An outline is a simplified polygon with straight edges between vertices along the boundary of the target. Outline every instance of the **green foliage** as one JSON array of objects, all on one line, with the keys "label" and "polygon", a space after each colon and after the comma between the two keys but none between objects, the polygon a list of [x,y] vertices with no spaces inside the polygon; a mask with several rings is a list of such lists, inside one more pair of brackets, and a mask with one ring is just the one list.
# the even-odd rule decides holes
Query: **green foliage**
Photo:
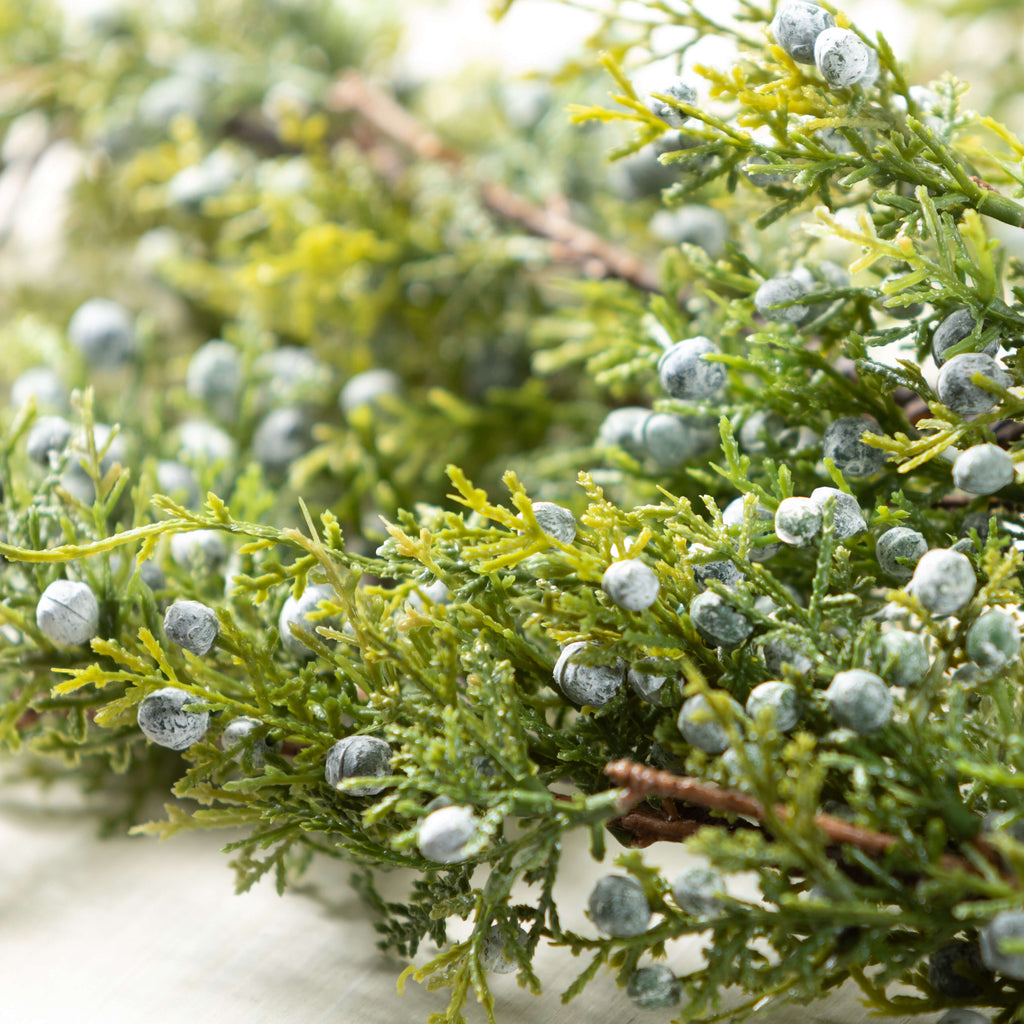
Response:
[{"label": "green foliage", "polygon": [[[38,360],[64,365],[77,441],[41,466],[25,450],[43,399],[1,412],[0,740],[30,775],[68,775],[126,798],[116,823],[165,839],[188,829],[242,829],[228,847],[241,891],[269,875],[284,892],[317,854],[350,862],[353,886],[377,916],[382,946],[410,959],[429,940],[441,953],[402,975],[452,993],[437,1022],[458,1022],[470,997],[494,1020],[483,943],[495,925],[525,987],[540,990],[531,960],[543,941],[584,960],[562,997],[570,1002],[603,967],[624,986],[644,956],[664,957],[671,939],[708,932],[703,964],[685,977],[681,1021],[740,1021],[769,1006],[813,1001],[851,978],[878,1013],[919,1013],[961,1004],[928,981],[927,957],[957,937],[974,939],[998,911],[1021,905],[1024,672],[1019,658],[995,673],[969,661],[965,633],[983,611],[1021,604],[1021,489],[1016,480],[993,497],[953,493],[950,450],[989,441],[1020,452],[1022,266],[995,241],[991,221],[1024,225],[1024,145],[1006,126],[964,108],[965,85],[948,75],[926,103],[883,36],[857,31],[879,58],[878,82],[834,92],[770,41],[770,8],[740,0],[727,19],[686,4],[608,5],[589,56],[550,84],[542,112],[512,125],[501,84],[486,83],[449,126],[465,157],[402,135],[407,110],[342,104],[330,84],[343,73],[386,71],[396,30],[320,5],[216,0],[165,42],[155,17],[92,26],[71,50],[45,4],[0,4],[0,36],[13,68],[0,112],[6,126],[32,112],[83,149],[89,170],[76,191],[67,260],[78,276],[67,291],[35,283],[13,296],[2,336],[12,378]],[[759,898],[728,896],[710,919],[681,910],[666,879],[634,849],[615,861],[642,884],[657,920],[642,936],[613,938],[563,929],[554,895],[564,836],[580,829],[601,861],[609,832],[626,845],[651,841],[645,827],[680,837],[724,874],[753,873]],[[707,97],[691,106],[654,92],[689,122],[659,163],[675,178],[658,197],[618,193],[599,163],[607,148],[627,166],[669,133],[632,82],[669,26],[681,69],[703,36],[727,37],[738,51],[731,67],[694,66]],[[836,727],[826,690],[844,669],[890,672],[877,640],[895,625],[923,639],[929,668],[914,686],[893,687],[893,719],[872,734]],[[978,587],[956,617],[933,616],[917,587],[893,587],[874,557],[878,536],[897,524],[968,557]],[[949,355],[1002,343],[1010,387],[979,381],[993,395],[993,411],[968,418],[939,403],[927,358],[934,328],[953,310],[968,309],[977,326]],[[63,332],[79,300],[109,291],[138,313],[139,359],[113,372],[88,365]],[[57,647],[34,618],[41,592],[58,578],[84,580],[99,598],[99,628],[89,647]],[[677,338],[713,338],[728,380],[720,396],[685,402],[662,393],[657,361]],[[850,534],[830,498],[813,544],[773,551],[773,528],[757,515],[825,486],[855,497],[867,528]],[[675,415],[708,442],[665,468],[633,436],[612,444],[601,425],[615,406]],[[180,754],[155,748],[136,726],[140,703],[170,685],[211,718],[205,737]],[[662,203],[670,209],[698,203],[721,210],[730,238],[720,253],[686,241],[659,246],[646,223]],[[386,740],[393,754],[378,795],[360,793],[363,777],[328,784],[323,767],[334,744],[356,734]],[[855,478],[823,452],[822,436],[840,416],[871,415],[884,431],[865,440],[888,456],[877,473]],[[445,802],[471,809],[478,824],[461,863],[434,863],[417,846],[421,821]],[[218,406],[187,384],[190,355],[212,336],[230,343],[242,383],[233,405]],[[709,803],[660,798],[610,785],[606,765],[625,758],[692,777]],[[193,655],[164,636],[163,611],[182,598],[213,607],[220,631],[209,654]],[[816,286],[798,323],[771,319],[753,301],[761,283],[800,264]],[[578,706],[564,695],[559,649],[584,640],[575,668],[620,673],[622,683],[604,704]],[[641,559],[660,582],[649,608],[624,611],[600,586],[610,563]],[[775,678],[797,688],[801,717],[791,733],[741,710],[755,686]],[[298,410],[311,430],[284,470],[265,456],[267,414]],[[677,721],[684,700],[700,694],[730,743],[723,755],[689,744]],[[745,641],[719,647],[690,606],[707,589],[750,625]],[[147,90],[178,75],[207,90],[202,107],[147,121]],[[587,229],[613,232],[579,275],[563,233],[593,254],[593,237],[542,207],[554,183],[574,199]],[[401,386],[357,408],[338,407],[338,388],[371,368],[397,372]],[[1021,1022],[1022,982],[990,973],[976,1002]],[[562,131],[566,98],[586,99],[597,67],[612,80],[612,106],[576,102],[573,120],[607,127]],[[160,493],[161,464],[175,458],[194,475],[196,496]],[[560,501],[575,515],[574,538],[547,533],[539,501]],[[376,874],[399,867],[416,873],[404,899],[384,899]],[[136,809],[147,791],[172,793],[163,820],[139,823]],[[313,585],[328,595],[290,627],[281,610]],[[667,678],[656,697],[626,682],[626,669]],[[612,279],[630,248],[657,270]],[[227,453],[182,440],[193,418],[205,438],[227,437]],[[257,723],[242,744],[223,745],[227,724],[242,717]],[[183,184],[213,167],[231,171],[190,195]],[[402,97],[409,110],[432,111],[427,85]],[[447,921],[472,919],[469,938],[449,943]],[[726,1010],[720,993],[731,985],[746,1001]],[[916,302],[924,309],[901,323],[892,314]]]}]

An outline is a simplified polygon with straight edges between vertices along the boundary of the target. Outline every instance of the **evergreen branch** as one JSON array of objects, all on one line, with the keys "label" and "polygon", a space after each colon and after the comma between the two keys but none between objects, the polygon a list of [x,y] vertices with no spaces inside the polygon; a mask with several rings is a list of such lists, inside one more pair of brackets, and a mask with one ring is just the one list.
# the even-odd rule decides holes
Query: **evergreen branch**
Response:
[{"label": "evergreen branch", "polygon": [[[550,251],[552,259],[579,264],[589,277],[618,277],[644,291],[659,292],[661,287],[658,275],[632,254],[571,220],[555,206],[540,207],[498,182],[484,182],[477,185],[480,198],[484,206],[498,216],[521,225],[530,232],[553,243]],[[458,172],[465,166],[465,156],[450,147],[413,117],[406,109],[355,70],[349,70],[333,85],[326,101],[329,109],[358,113],[384,135],[408,149],[419,159],[439,162]]]}]

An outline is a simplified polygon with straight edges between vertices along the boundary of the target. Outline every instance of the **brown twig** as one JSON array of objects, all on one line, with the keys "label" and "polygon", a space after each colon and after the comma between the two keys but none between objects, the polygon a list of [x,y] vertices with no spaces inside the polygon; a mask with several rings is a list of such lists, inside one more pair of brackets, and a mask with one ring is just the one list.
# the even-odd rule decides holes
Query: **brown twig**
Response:
[{"label": "brown twig", "polygon": [[[656,795],[749,818],[763,824],[772,816],[781,819],[787,819],[789,812],[783,805],[775,805],[771,816],[761,802],[744,794],[690,777],[680,776],[624,759],[606,764],[605,772],[614,782],[626,789],[620,803],[625,814],[614,821],[628,828],[627,820],[632,820],[642,828],[643,846],[662,838],[680,841],[702,825],[696,823],[692,831],[678,837],[674,837],[663,818],[661,826],[653,827],[650,817],[659,818],[654,812],[636,818],[639,812],[631,808],[649,796]],[[898,837],[861,828],[831,815],[817,814],[814,819],[816,825],[835,843],[850,845],[874,855],[883,854],[899,845]],[[1002,866],[998,853],[985,840],[973,839],[970,845],[997,869],[1004,879],[1016,884],[1016,878]],[[966,859],[952,854],[943,854],[939,863],[945,871],[961,870],[978,875],[978,869]]]},{"label": "brown twig", "polygon": [[[620,278],[650,293],[661,291],[657,273],[631,253],[574,222],[563,211],[564,203],[542,208],[495,181],[477,185],[478,195],[484,206],[497,216],[516,222],[532,233],[550,241],[552,258],[579,264],[588,275]],[[348,71],[337,80],[327,94],[327,109],[357,113],[386,138],[412,152],[418,159],[446,164],[453,170],[461,170],[465,163],[464,157],[427,128],[393,98],[355,71]]]}]

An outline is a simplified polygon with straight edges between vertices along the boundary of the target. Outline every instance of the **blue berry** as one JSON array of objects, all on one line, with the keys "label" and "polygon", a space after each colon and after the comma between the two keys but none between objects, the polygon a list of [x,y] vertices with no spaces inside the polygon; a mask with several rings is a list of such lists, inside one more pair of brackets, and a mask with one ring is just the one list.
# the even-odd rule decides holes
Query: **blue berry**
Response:
[{"label": "blue berry", "polygon": [[[923,535],[912,529],[905,527],[893,527],[881,534],[876,544],[876,559],[883,572],[891,578],[903,582],[910,580],[914,572],[914,568],[920,559],[928,550],[928,544]],[[911,567],[900,563],[901,558],[912,562]]]},{"label": "blue berry", "polygon": [[657,598],[660,588],[658,577],[649,566],[637,559],[628,559],[612,563],[604,573],[602,579],[602,588],[616,605],[628,611],[640,611],[649,607]]},{"label": "blue berry", "polygon": [[976,374],[1006,389],[1012,384],[1012,379],[1002,365],[985,353],[966,353],[954,357],[944,364],[939,372],[936,384],[936,392],[941,402],[953,411],[965,417],[979,415],[989,412],[1001,401],[999,397],[975,383],[972,379]]},{"label": "blue berry", "polygon": [[190,508],[196,507],[199,503],[200,498],[198,484],[193,471],[181,463],[174,460],[160,460],[155,467],[156,486],[160,492]]},{"label": "blue berry", "polygon": [[201,529],[172,535],[170,542],[170,550],[173,561],[181,568],[192,571],[203,568],[211,570],[219,569],[228,558],[228,550],[220,531],[212,529]]},{"label": "blue berry", "polygon": [[597,644],[585,641],[578,641],[563,648],[553,670],[554,681],[569,700],[577,704],[599,707],[609,702],[617,693],[624,681],[625,675],[625,664],[617,658],[612,664],[581,664],[578,660],[587,649],[599,649]]},{"label": "blue berry", "polygon": [[658,211],[652,218],[649,226],[652,234],[661,241],[673,245],[693,245],[703,249],[711,259],[717,259],[725,250],[729,237],[729,224],[725,216],[719,211],[709,206],[697,204],[688,204],[675,208]]},{"label": "blue berry", "polygon": [[268,474],[278,475],[286,473],[294,462],[309,450],[312,444],[311,425],[306,414],[302,409],[288,406],[272,410],[258,424],[252,438],[252,453]]},{"label": "blue berry", "polygon": [[537,522],[543,532],[561,543],[570,544],[574,541],[576,534],[576,521],[571,511],[555,503],[539,501],[532,503],[531,508]]},{"label": "blue berry", "polygon": [[988,671],[996,671],[1016,660],[1020,654],[1021,634],[1017,622],[1013,616],[999,609],[991,609],[978,617],[972,624],[967,633],[965,648],[968,657],[981,668]]},{"label": "blue berry", "polygon": [[807,546],[820,531],[822,519],[821,510],[817,503],[808,498],[798,497],[792,497],[782,500],[776,512],[774,522],[776,535],[784,543],[791,546]]},{"label": "blue berry", "polygon": [[655,1009],[670,1008],[679,1004],[682,994],[682,983],[667,966],[660,964],[653,964],[635,969],[627,984],[627,995],[636,1006],[645,1009]]},{"label": "blue berry", "polygon": [[1002,947],[1006,940],[1024,941],[1024,911],[1007,910],[996,914],[992,919],[980,932],[980,949],[983,962],[989,969],[1007,978],[1024,981],[1024,953],[1004,951]]},{"label": "blue berry", "polygon": [[72,345],[81,352],[88,365],[97,368],[112,368],[121,366],[131,361],[137,353],[138,345],[133,324],[127,309],[119,303],[103,298],[94,298],[87,301],[76,310],[68,323],[68,338]]},{"label": "blue berry", "polygon": [[[764,281],[759,287],[753,297],[755,307],[760,315],[766,319],[778,322],[796,324],[807,318],[809,311],[807,304],[799,304],[807,295],[807,289],[801,281],[792,275],[781,275]],[[782,308],[772,308],[783,304],[789,304]]]},{"label": "blue berry", "polygon": [[706,867],[696,866],[685,870],[676,877],[672,884],[672,895],[678,907],[686,913],[698,917],[711,917],[720,914],[725,906],[725,901],[720,894],[725,892],[724,880],[718,872]]},{"label": "blue berry", "polygon": [[95,595],[87,583],[61,579],[50,583],[42,593],[36,607],[36,623],[41,632],[54,643],[61,646],[78,646],[87,643],[98,634],[99,622],[99,606]]},{"label": "blue berry", "polygon": [[263,727],[263,723],[250,717],[240,716],[229,722],[222,732],[220,739],[221,747],[226,750],[236,747],[240,748],[233,756],[235,760],[245,764],[250,764],[255,770],[261,770],[265,765],[265,754],[274,748],[265,735],[257,737],[253,735],[255,731]]},{"label": "blue berry", "polygon": [[619,447],[635,458],[642,458],[644,454],[644,446],[639,432],[642,424],[652,413],[649,409],[642,407],[624,407],[610,411],[599,428],[598,439],[599,444],[604,447]]},{"label": "blue berry", "polygon": [[886,681],[892,685],[904,688],[919,684],[924,678],[930,667],[930,661],[922,639],[916,634],[902,630],[891,630],[881,635],[877,643],[876,652],[879,663],[879,670]]},{"label": "blue berry", "polygon": [[978,944],[964,940],[955,940],[934,951],[928,959],[928,983],[942,996],[959,999],[971,999],[981,995],[983,991],[981,981],[988,981],[987,972],[982,961]]},{"label": "blue berry", "polygon": [[[771,511],[757,502],[753,514],[754,524],[751,534],[751,544],[747,557],[752,562],[763,562],[781,551],[782,543],[759,543],[774,535],[774,516]],[[745,519],[745,499],[741,496],[730,502],[722,512],[723,522],[733,536],[737,535],[743,526]],[[760,523],[764,523],[767,528],[760,532],[756,526]]]},{"label": "blue berry", "polygon": [[[653,114],[674,128],[679,128],[691,120],[690,116],[679,111],[675,106],[657,98],[651,94],[647,105]],[[678,78],[663,88],[655,90],[671,97],[679,103],[689,106],[694,106],[697,99],[697,90],[683,78]]]},{"label": "blue berry", "polygon": [[734,647],[744,642],[754,630],[749,619],[742,613],[731,606],[719,595],[712,591],[704,591],[692,600],[689,607],[689,616],[694,626],[705,640],[712,646]]},{"label": "blue berry", "polygon": [[685,462],[706,451],[712,446],[717,435],[710,431],[695,426],[689,421],[668,413],[651,412],[641,421],[639,429],[639,447],[657,469],[666,471],[678,468]]},{"label": "blue berry", "polygon": [[846,540],[866,529],[866,522],[859,504],[853,495],[834,487],[821,487],[813,490],[809,499],[821,508],[824,521],[827,502],[831,499],[833,503],[832,524],[834,536],[839,540]]},{"label": "blue berry", "polygon": [[905,275],[895,274],[883,278],[879,285],[879,294],[883,309],[889,316],[899,320],[907,320],[914,319],[924,311],[924,303],[916,302],[901,304],[894,296],[888,295],[882,290],[884,285],[900,280]]},{"label": "blue berry", "polygon": [[26,439],[26,450],[29,457],[35,462],[48,468],[54,465],[64,451],[73,434],[73,427],[63,416],[45,415],[35,420]]},{"label": "blue berry", "polygon": [[854,669],[837,673],[825,693],[831,715],[837,724],[863,735],[875,732],[891,720],[893,709],[893,699],[889,689],[881,678],[875,674],[864,670]]},{"label": "blue berry", "polygon": [[634,878],[617,875],[605,875],[596,883],[589,897],[588,904],[590,918],[599,930],[610,936],[624,938],[643,934],[648,928],[652,912],[642,886]]},{"label": "blue berry", "polygon": [[293,625],[306,632],[316,635],[316,626],[327,623],[320,616],[314,617],[321,602],[334,600],[334,592],[331,587],[324,585],[313,585],[306,588],[298,599],[290,594],[282,606],[278,621],[278,626],[282,644],[287,652],[298,658],[307,658],[312,656],[314,652],[305,642],[293,633],[290,627]]},{"label": "blue berry", "polygon": [[866,444],[861,438],[866,433],[884,437],[884,433],[875,420],[856,416],[841,417],[830,424],[822,437],[823,458],[829,458],[845,477],[860,478],[873,475],[881,469],[887,457],[886,451]]},{"label": "blue berry", "polygon": [[[481,965],[486,971],[497,974],[507,974],[515,972],[518,967],[517,961],[508,953],[506,936],[500,926],[495,923],[491,927],[482,942],[479,956]],[[524,946],[529,936],[520,925],[516,924],[516,933],[519,946]]]},{"label": "blue berry", "polygon": [[[325,764],[325,778],[329,786],[337,788],[342,780],[350,778],[371,777],[383,777],[389,775],[392,750],[389,744],[376,737],[364,735],[353,735],[336,742],[328,752]],[[373,796],[385,791],[387,786],[368,783],[345,789],[346,793],[356,796]]]},{"label": "blue berry", "polygon": [[[630,666],[627,671],[627,681],[631,688],[641,699],[647,703],[658,706],[662,705],[666,683],[669,677],[661,673],[655,661],[650,659]],[[646,671],[649,667],[653,671]]]},{"label": "blue berry", "polygon": [[214,339],[201,346],[190,359],[186,372],[186,389],[189,395],[209,406],[219,417],[229,418],[235,414],[237,400],[242,388],[242,367],[239,352],[234,346],[220,339]]},{"label": "blue berry", "polygon": [[815,64],[814,53],[815,41],[822,32],[835,26],[834,17],[818,5],[807,0],[786,0],[780,5],[769,27],[772,35],[778,45],[795,61],[806,64]]},{"label": "blue berry", "polygon": [[907,590],[915,595],[922,605],[936,617],[957,614],[973,597],[977,583],[974,571],[968,558],[960,552],[949,549],[934,549],[927,552],[919,561]]},{"label": "blue berry", "polygon": [[[677,728],[689,744],[709,754],[720,754],[730,746],[729,733],[720,721],[709,701],[704,695],[699,694],[690,697],[683,703],[677,718]],[[742,716],[742,710],[737,702],[724,693],[717,693],[715,698],[725,712],[734,717]]]},{"label": "blue berry", "polygon": [[166,611],[164,621],[164,633],[173,643],[199,656],[207,654],[213,645],[219,633],[219,624],[214,610],[199,602],[191,600],[180,600],[173,603]]},{"label": "blue berry", "polygon": [[859,84],[868,84],[875,70],[873,65],[871,49],[851,30],[831,26],[820,33],[814,43],[814,63],[828,85],[834,89],[843,89]]},{"label": "blue berry", "polygon": [[35,400],[37,410],[51,410],[57,412],[65,412],[69,406],[68,394],[58,374],[49,366],[35,366],[25,371],[16,378],[11,385],[10,394],[10,404],[12,409],[19,409],[31,399]]},{"label": "blue berry", "polygon": [[464,862],[470,855],[468,847],[476,837],[479,822],[470,806],[450,805],[433,811],[420,822],[417,832],[418,847],[423,857],[437,863],[452,864]]},{"label": "blue berry", "polygon": [[991,495],[1014,481],[1014,461],[1007,451],[991,443],[986,443],[973,446],[965,450],[957,457],[953,467],[953,481],[957,487],[971,494],[980,495]]},{"label": "blue berry", "polygon": [[748,717],[754,719],[766,709],[778,732],[785,732],[794,727],[799,720],[801,714],[799,696],[795,687],[788,683],[773,680],[761,683],[752,689],[746,701],[745,710]]},{"label": "blue berry", "polygon": [[719,393],[725,384],[726,374],[724,365],[707,359],[708,355],[720,355],[722,350],[705,336],[696,336],[678,342],[661,356],[658,365],[659,380],[664,391],[672,397],[685,400],[699,400],[712,398]]},{"label": "blue berry", "polygon": [[369,407],[376,410],[380,407],[382,398],[399,395],[402,390],[402,381],[395,372],[384,369],[372,369],[354,375],[342,388],[339,394],[338,403],[342,412],[348,417],[358,408]]},{"label": "blue berry", "polygon": [[168,749],[180,751],[200,741],[206,734],[209,723],[209,711],[185,711],[186,706],[198,702],[192,694],[175,687],[165,687],[148,694],[138,705],[137,719],[140,729],[150,741]]},{"label": "blue berry", "polygon": [[[976,321],[968,308],[962,308],[953,311],[942,320],[932,334],[931,349],[933,360],[937,367],[942,367],[947,360],[946,352],[969,336],[976,328]],[[994,358],[999,348],[999,338],[992,338],[981,352]]]}]

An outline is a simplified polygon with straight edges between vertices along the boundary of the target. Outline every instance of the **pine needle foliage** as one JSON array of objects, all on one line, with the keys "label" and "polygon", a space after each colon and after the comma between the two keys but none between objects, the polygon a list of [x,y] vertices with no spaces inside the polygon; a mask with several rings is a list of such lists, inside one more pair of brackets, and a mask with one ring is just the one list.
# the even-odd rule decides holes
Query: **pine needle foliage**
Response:
[{"label": "pine needle foliage", "polygon": [[[835,91],[771,39],[772,6],[739,0],[720,14],[692,1],[604,3],[592,46],[549,84],[542,106],[514,121],[499,110],[513,93],[489,82],[496,103],[451,120],[457,154],[428,129],[430,86],[406,89],[403,112],[354,76],[385,72],[397,30],[342,15],[334,4],[215,0],[173,25],[131,14],[70,29],[44,3],[0,4],[10,71],[0,105],[9,138],[41,123],[45,145],[72,138],[86,158],[70,226],[68,287],[55,293],[36,281],[10,296],[2,335],[12,378],[36,362],[61,365],[75,441],[33,461],[26,442],[46,411],[42,394],[2,411],[0,738],[26,772],[130,796],[115,825],[165,839],[189,829],[226,829],[239,892],[268,876],[285,892],[316,855],[342,860],[378,924],[382,946],[410,959],[428,942],[441,952],[401,975],[452,993],[431,1024],[458,1024],[471,998],[494,1020],[493,937],[527,989],[541,989],[532,961],[542,943],[581,959],[567,1003],[605,968],[624,986],[679,937],[707,932],[702,965],[684,976],[675,1021],[742,1021],[776,1004],[809,1003],[851,980],[880,1015],[982,1006],[1001,1024],[1024,1022],[1024,981],[1010,973],[968,967],[971,996],[944,989],[928,963],[958,942],[971,950],[998,913],[1021,910],[1024,681],[1019,646],[996,663],[973,642],[983,614],[1020,607],[1024,533],[1017,476],[994,494],[957,490],[951,465],[961,450],[989,443],[1018,458],[1024,402],[1017,349],[1024,330],[1022,265],[994,238],[993,223],[1024,227],[1024,144],[1004,123],[966,108],[966,85],[949,74],[922,94],[885,38],[823,3],[878,59],[874,81]],[[579,829],[600,861],[619,843],[615,864],[641,886],[655,922],[631,937],[565,929],[554,896],[564,837]],[[977,584],[951,616],[880,563],[878,538],[896,526],[966,558]],[[1001,345],[1007,384],[974,375],[991,409],[970,415],[942,403],[928,356],[937,326],[964,309],[974,324],[945,357]],[[89,365],[65,334],[79,301],[108,291],[137,313],[138,357],[112,372]],[[660,838],[682,841],[725,876],[750,872],[760,898],[717,893],[714,911],[697,914],[638,849]],[[44,590],[57,579],[84,581],[98,598],[98,625],[88,645],[57,645],[35,614]],[[679,338],[712,338],[725,389],[691,401],[664,394],[658,360]],[[184,712],[210,715],[205,735],[179,754],[152,745],[137,725],[143,700],[169,686],[188,695]],[[881,727],[856,731],[837,718],[828,687],[850,669],[877,673],[894,705]],[[214,336],[234,348],[243,384],[228,406],[199,396],[186,382],[194,350]],[[727,242],[659,244],[646,224],[660,207],[681,213],[696,204],[719,211]],[[387,775],[327,781],[325,766],[337,742],[358,735],[388,743]],[[785,500],[830,487],[813,542],[780,545],[770,520]],[[871,416],[881,431],[862,436],[878,465],[859,476],[822,444],[837,418]],[[163,615],[179,599],[214,609],[217,641],[202,655],[171,641]],[[422,823],[445,805],[471,810],[475,830],[451,861],[428,857]],[[669,461],[608,424],[629,406],[686,434],[685,451]],[[615,601],[605,571],[629,558],[654,571],[658,595],[639,611]],[[633,83],[670,39],[672,61],[701,88],[692,104]],[[561,651],[579,641],[574,669],[618,674],[613,694],[592,704],[568,696]],[[309,429],[285,465],[265,456],[267,416],[280,409],[300,412]],[[748,699],[767,680],[790,685],[800,713],[792,729]],[[797,299],[765,309],[755,298],[765,281],[800,267],[814,285]],[[339,387],[376,368],[399,378],[372,401],[336,403]],[[723,640],[694,609],[709,594],[743,625],[743,639]],[[916,638],[924,665],[907,680],[885,640],[897,627]],[[679,714],[702,697],[701,725],[726,737],[717,752],[688,738]],[[692,60],[692,48],[711,35],[732,41],[734,62],[714,68]],[[377,876],[398,867],[417,873],[403,900],[385,899]],[[155,791],[174,796],[160,821],[138,822],[139,802]],[[175,458],[195,485],[163,494],[161,466]],[[538,502],[560,502],[576,532],[553,531]],[[281,612],[315,585],[323,596],[299,622]],[[190,419],[228,448],[186,442]],[[574,197],[569,216],[551,209],[552,182]],[[644,195],[638,161],[669,182]],[[606,179],[600,159],[609,148],[628,178]],[[451,918],[473,922],[465,941],[449,940]],[[864,514],[859,531],[843,523],[847,498]],[[590,102],[599,75],[612,99]]]}]

